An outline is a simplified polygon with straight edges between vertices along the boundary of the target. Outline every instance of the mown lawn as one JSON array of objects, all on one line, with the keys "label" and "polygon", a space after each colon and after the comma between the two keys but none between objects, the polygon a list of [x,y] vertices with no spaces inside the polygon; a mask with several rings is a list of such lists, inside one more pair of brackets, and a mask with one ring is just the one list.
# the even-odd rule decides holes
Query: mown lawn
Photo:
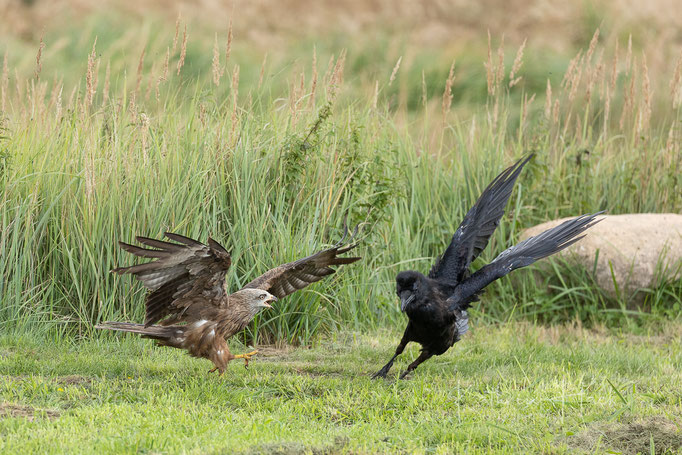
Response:
[{"label": "mown lawn", "polygon": [[408,349],[387,380],[372,381],[369,376],[389,358],[399,334],[384,332],[377,336],[350,334],[323,341],[311,348],[263,348],[248,370],[235,361],[223,377],[207,374],[210,364],[178,351],[153,347],[152,342],[129,337],[54,342],[14,337],[0,338],[0,453],[276,453],[280,454],[391,453],[581,453],[682,453],[682,326],[675,325],[646,336],[566,327],[544,328],[518,322],[500,326],[478,326],[449,353],[424,364],[409,380],[399,381],[396,376],[418,352],[416,344]]}]

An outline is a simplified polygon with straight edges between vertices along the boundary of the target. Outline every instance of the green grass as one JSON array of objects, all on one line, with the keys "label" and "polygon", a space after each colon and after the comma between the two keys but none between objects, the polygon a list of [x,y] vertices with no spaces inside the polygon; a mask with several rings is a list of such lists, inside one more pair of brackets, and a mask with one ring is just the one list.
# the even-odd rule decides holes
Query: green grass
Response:
[{"label": "green grass", "polygon": [[[447,354],[427,361],[406,381],[395,378],[418,353],[416,344],[407,350],[386,380],[373,381],[368,377],[388,360],[399,334],[383,332],[376,336],[341,333],[310,348],[264,349],[247,371],[235,360],[223,377],[207,374],[210,363],[167,348],[157,348],[149,341],[127,336],[77,342],[14,336],[0,338],[0,412],[0,452],[5,453],[316,453],[557,453],[660,453],[667,447],[674,453],[682,452],[682,396],[678,387],[682,380],[682,327],[673,324],[660,331],[637,335],[614,331],[593,331],[568,327],[543,328],[527,324],[511,323],[498,326],[479,325]],[[247,349],[233,342],[233,352]]]}]

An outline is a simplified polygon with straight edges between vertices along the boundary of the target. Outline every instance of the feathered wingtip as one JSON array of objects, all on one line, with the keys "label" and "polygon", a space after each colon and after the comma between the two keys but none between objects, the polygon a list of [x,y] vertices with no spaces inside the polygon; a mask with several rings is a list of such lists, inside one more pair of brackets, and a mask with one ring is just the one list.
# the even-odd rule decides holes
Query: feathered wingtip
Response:
[{"label": "feathered wingtip", "polygon": [[119,246],[125,251],[138,257],[153,259],[150,262],[123,267],[114,268],[109,272],[120,274],[130,273],[134,274],[155,269],[159,267],[159,262],[169,258],[178,253],[189,250],[198,250],[203,248],[207,248],[220,259],[226,263],[228,268],[231,264],[231,257],[230,252],[223,247],[220,243],[209,237],[206,245],[194,239],[178,234],[170,232],[164,232],[165,237],[179,243],[173,243],[142,236],[137,236],[136,240],[140,243],[151,248],[145,248],[119,241]]},{"label": "feathered wingtip", "polygon": [[[332,248],[336,250],[334,254],[343,254],[357,247],[360,241],[354,241],[360,229],[362,223],[358,223],[353,229],[349,238],[348,234],[350,233],[347,222],[348,213],[344,214],[343,227],[344,232],[340,241],[336,243]],[[357,257],[343,258],[335,257],[333,265],[350,264],[363,258]]]}]

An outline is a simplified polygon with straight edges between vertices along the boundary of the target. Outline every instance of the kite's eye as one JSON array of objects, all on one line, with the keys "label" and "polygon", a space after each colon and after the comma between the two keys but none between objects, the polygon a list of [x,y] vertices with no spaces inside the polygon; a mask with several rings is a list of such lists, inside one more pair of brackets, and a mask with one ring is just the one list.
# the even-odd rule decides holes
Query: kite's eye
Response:
[{"label": "kite's eye", "polygon": [[264,300],[266,298],[266,294],[261,294],[259,297],[260,300]]}]

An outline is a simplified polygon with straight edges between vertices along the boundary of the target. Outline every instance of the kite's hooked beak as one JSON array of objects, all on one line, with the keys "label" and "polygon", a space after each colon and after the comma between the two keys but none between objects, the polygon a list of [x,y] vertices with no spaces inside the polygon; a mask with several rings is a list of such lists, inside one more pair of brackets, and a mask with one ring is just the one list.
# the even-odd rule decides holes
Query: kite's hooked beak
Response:
[{"label": "kite's hooked beak", "polygon": [[274,296],[273,296],[267,300],[263,303],[263,306],[266,308],[271,308],[273,307],[269,304],[275,302],[279,300]]},{"label": "kite's hooked beak", "polygon": [[401,311],[404,312],[409,304],[415,299],[415,295],[412,293],[408,291],[403,291],[400,296],[401,300]]}]

